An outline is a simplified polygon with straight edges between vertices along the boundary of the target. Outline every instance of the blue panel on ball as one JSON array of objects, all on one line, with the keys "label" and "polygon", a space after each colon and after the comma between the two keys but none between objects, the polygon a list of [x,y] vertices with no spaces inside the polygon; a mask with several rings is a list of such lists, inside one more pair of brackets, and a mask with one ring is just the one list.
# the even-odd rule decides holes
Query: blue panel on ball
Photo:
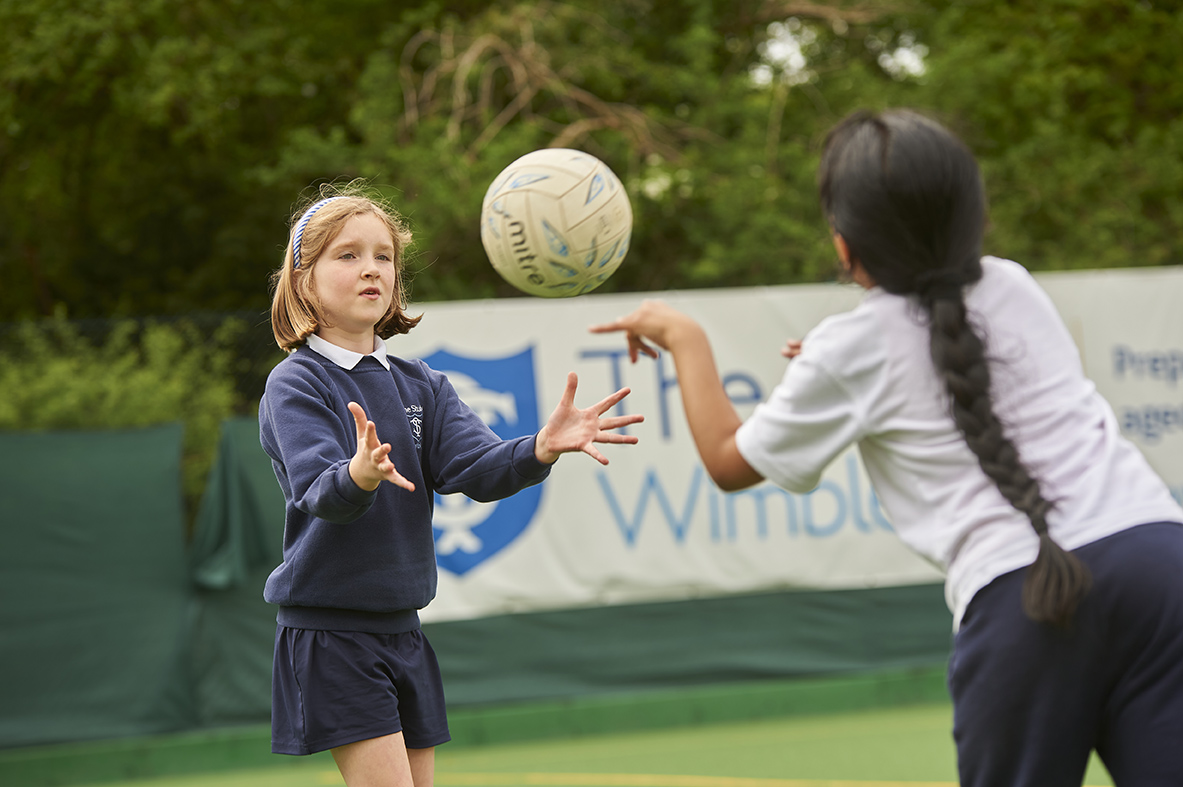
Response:
[{"label": "blue panel on ball", "polygon": [[524,174],[514,179],[509,183],[508,188],[513,189],[520,188],[549,178],[551,175],[534,173]]},{"label": "blue panel on ball", "polygon": [[585,205],[589,204],[599,196],[603,191],[605,187],[605,182],[601,173],[596,173],[589,185],[587,197],[585,201]]},{"label": "blue panel on ball", "polygon": [[602,257],[598,266],[602,267],[612,260],[620,243],[619,240],[614,243]]},{"label": "blue panel on ball", "polygon": [[551,252],[561,257],[567,257],[569,254],[569,248],[567,243],[555,228],[547,221],[544,218],[541,223],[546,241]]},{"label": "blue panel on ball", "polygon": [[577,270],[567,265],[553,261],[548,261],[551,269],[566,278],[570,278],[575,276],[578,274]]}]

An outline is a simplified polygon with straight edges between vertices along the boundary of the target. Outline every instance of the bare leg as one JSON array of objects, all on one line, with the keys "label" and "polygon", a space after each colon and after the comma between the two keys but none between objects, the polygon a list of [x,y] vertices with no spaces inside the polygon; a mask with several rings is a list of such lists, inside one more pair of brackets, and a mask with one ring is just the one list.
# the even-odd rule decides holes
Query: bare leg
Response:
[{"label": "bare leg", "polygon": [[[417,777],[413,778],[411,764],[404,741],[403,732],[357,742],[332,749],[332,754],[347,787],[420,787]],[[429,777],[433,774],[434,759],[432,755],[429,765]],[[427,751],[433,754],[433,750],[415,750],[416,752]],[[423,787],[429,787],[430,781]]]}]

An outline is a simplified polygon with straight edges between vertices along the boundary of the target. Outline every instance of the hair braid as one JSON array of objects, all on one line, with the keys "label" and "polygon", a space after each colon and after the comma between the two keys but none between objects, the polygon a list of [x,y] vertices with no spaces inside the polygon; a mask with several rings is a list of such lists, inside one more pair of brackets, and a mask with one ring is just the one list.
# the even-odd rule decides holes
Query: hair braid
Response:
[{"label": "hair braid", "polygon": [[1029,474],[993,409],[990,394],[990,374],[983,342],[969,323],[966,306],[960,292],[945,292],[934,297],[922,297],[921,301],[930,316],[930,348],[933,361],[950,397],[951,416],[984,470],[1010,504],[1029,518],[1040,542],[1038,557],[1030,567],[1023,588],[1023,609],[1032,620],[1063,626],[1067,624],[1092,583],[1089,572],[1076,556],[1062,549],[1049,535],[1046,516],[1052,505],[1043,497],[1037,480]]},{"label": "hair braid", "polygon": [[941,124],[909,110],[892,110],[876,115],[857,111],[828,134],[818,176],[819,194],[827,220],[877,285],[889,293],[904,296],[917,295],[930,319],[930,354],[949,396],[953,420],[985,472],[1009,503],[1028,517],[1040,541],[1038,557],[1028,570],[1023,592],[1023,608],[1036,621],[1066,625],[1092,582],[1080,559],[1061,549],[1048,534],[1047,514],[1051,506],[1026,468],[994,411],[990,393],[990,373],[983,340],[969,321],[962,288],[981,279],[981,243],[985,227],[986,197],[978,166],[970,150]]}]

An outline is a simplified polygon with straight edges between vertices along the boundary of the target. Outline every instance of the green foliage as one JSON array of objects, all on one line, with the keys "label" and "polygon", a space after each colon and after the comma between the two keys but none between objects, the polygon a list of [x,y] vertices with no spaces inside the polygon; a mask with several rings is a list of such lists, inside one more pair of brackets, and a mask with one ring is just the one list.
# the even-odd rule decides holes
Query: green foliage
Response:
[{"label": "green foliage", "polygon": [[[236,358],[229,348],[245,326],[235,321],[227,321],[212,335],[203,335],[190,324],[116,322],[103,341],[87,340],[73,324],[58,320],[40,323],[23,323],[4,339],[0,354],[0,429],[32,431],[133,428],[177,421],[184,421],[183,488],[190,513],[194,512],[216,451],[221,423],[234,412],[238,402],[234,380]],[[63,465],[83,466],[101,457],[63,457]]]},{"label": "green foliage", "polygon": [[[355,15],[342,15],[314,0],[260,0],[256,2],[91,0],[86,2],[0,0],[0,203],[0,306],[9,319],[52,314],[64,306],[71,317],[181,313],[195,308],[227,310],[256,307],[264,299],[271,252],[282,235],[283,209],[297,191],[286,184],[278,193],[242,175],[261,159],[271,157],[291,128],[318,127],[323,119],[344,117],[377,0],[350,3]],[[323,45],[333,39],[350,42],[349,47]]]},{"label": "green foliage", "polygon": [[[485,187],[511,159],[541,146],[578,146],[606,160],[631,190],[636,224],[629,258],[603,292],[816,281],[832,275],[832,254],[813,190],[819,147],[826,130],[853,108],[907,105],[936,114],[963,134],[980,157],[993,207],[988,249],[1037,269],[1178,263],[1183,242],[1183,46],[1183,9],[1155,0],[924,0],[800,3],[783,0],[452,0],[405,5],[366,0],[334,5],[308,0],[193,0],[180,6],[160,0],[0,0],[0,309],[10,320],[66,312],[71,318],[266,309],[268,273],[279,263],[291,206],[323,182],[364,177],[399,204],[416,234],[413,296],[425,300],[517,295],[486,264],[476,220]],[[923,72],[911,75],[892,59],[902,50],[925,52]],[[788,43],[798,47],[796,64],[783,56]]]},{"label": "green foliage", "polygon": [[[610,292],[819,280],[832,276],[832,252],[813,192],[819,130],[837,118],[829,113],[820,118],[813,98],[799,99],[778,74],[775,85],[760,87],[751,78],[767,28],[752,18],[753,9],[691,0],[661,3],[620,0],[577,4],[534,2],[496,4],[463,18],[431,6],[384,32],[381,45],[367,60],[347,126],[291,137],[278,166],[259,168],[268,181],[312,179],[317,169],[387,183],[416,232],[418,255],[412,259],[415,297],[426,300],[517,295],[491,269],[480,246],[477,217],[485,186],[514,158],[542,146],[577,146],[602,158],[623,178],[633,198],[635,229],[628,261],[600,291]],[[821,24],[813,54],[834,74],[829,58],[847,67],[834,94],[890,88],[894,81],[864,56],[846,56],[847,39]]]},{"label": "green foliage", "polygon": [[951,117],[981,159],[991,198],[994,230],[988,241],[993,252],[1013,257],[1034,268],[1099,268],[1180,263],[1183,232],[1183,83],[1178,79],[1183,70],[1183,11],[1175,3],[1084,0],[1028,0],[1004,4],[978,0],[938,5],[932,18],[930,82],[923,94],[928,106]]}]

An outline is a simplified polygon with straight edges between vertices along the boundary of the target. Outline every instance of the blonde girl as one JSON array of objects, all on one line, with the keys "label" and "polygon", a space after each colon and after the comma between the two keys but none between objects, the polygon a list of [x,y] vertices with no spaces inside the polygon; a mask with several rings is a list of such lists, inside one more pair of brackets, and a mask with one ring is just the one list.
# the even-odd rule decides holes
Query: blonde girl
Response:
[{"label": "blonde girl", "polygon": [[391,208],[357,190],[329,194],[295,215],[283,263],[273,278],[272,326],[277,343],[290,354],[270,373],[259,411],[261,444],[270,457],[287,506],[282,561],[266,581],[265,600],[278,606],[273,683],[273,752],[298,755],[330,750],[348,787],[430,787],[434,777],[434,747],[449,740],[441,675],[433,650],[420,630],[418,612],[435,597],[437,579],[432,526],[433,493],[463,493],[479,501],[498,500],[543,480],[560,454],[581,451],[607,465],[595,443],[636,443],[615,429],[641,421],[641,416],[603,417],[629,390],[624,388],[585,410],[574,407],[577,377],[570,373],[560,402],[538,434],[501,441],[457,395],[447,377],[422,363],[392,355],[386,341],[412,330],[421,319],[406,314],[403,259],[412,235]]}]

